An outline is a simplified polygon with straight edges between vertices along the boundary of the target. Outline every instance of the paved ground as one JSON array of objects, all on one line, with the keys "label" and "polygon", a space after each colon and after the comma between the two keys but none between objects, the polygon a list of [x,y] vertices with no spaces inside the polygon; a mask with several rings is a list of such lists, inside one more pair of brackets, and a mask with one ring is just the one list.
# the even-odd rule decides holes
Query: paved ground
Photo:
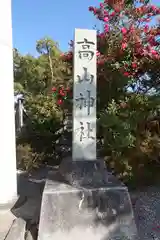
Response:
[{"label": "paved ground", "polygon": [[[12,210],[13,216],[9,212],[0,211],[0,240],[3,240],[2,233],[2,218],[3,220],[3,229],[5,226],[5,232],[13,220],[14,216],[19,217],[27,221],[34,222],[38,222],[40,211],[41,201],[45,180],[48,170],[40,170],[37,174],[36,171],[33,175],[28,177],[26,174],[22,174],[18,175],[18,190],[20,198],[16,205]],[[137,226],[141,240],[160,240],[160,186],[155,187],[149,187],[143,190],[139,191],[131,192],[131,198],[133,205],[134,212]],[[55,169],[51,169],[49,170],[55,171]]]},{"label": "paved ground", "polygon": [[134,212],[137,226],[139,233],[140,239],[145,240],[160,240],[160,186],[156,186],[158,187],[149,187],[142,191],[131,193],[131,197],[132,199]]},{"label": "paved ground", "polygon": [[15,216],[8,210],[1,210],[0,213],[0,240],[6,239],[5,238],[7,234],[8,234],[9,230],[13,223],[13,221],[15,218]]}]

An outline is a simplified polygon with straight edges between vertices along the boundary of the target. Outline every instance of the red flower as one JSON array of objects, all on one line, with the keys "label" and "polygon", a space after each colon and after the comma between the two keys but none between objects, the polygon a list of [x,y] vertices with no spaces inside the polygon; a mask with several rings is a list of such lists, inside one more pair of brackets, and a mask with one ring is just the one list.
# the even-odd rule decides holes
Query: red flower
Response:
[{"label": "red flower", "polygon": [[149,25],[145,25],[144,28],[144,32],[147,33],[149,29]]},{"label": "red flower", "polygon": [[131,75],[130,74],[129,72],[124,72],[123,75],[127,77]]},{"label": "red flower", "polygon": [[52,89],[53,93],[54,92],[57,90],[54,86]]},{"label": "red flower", "polygon": [[114,17],[116,14],[117,13],[113,11],[110,15],[110,17]]},{"label": "red flower", "polygon": [[61,96],[65,96],[65,94],[63,90],[61,89],[59,92],[59,93]]},{"label": "red flower", "polygon": [[99,65],[103,65],[105,62],[105,60],[103,59],[101,59],[97,61],[98,66]]},{"label": "red flower", "polygon": [[127,33],[127,29],[123,27],[121,30],[121,32],[125,35]]},{"label": "red flower", "polygon": [[103,33],[101,33],[97,35],[99,38],[103,39],[105,36],[105,34]]},{"label": "red flower", "polygon": [[133,62],[132,64],[132,68],[137,68],[137,63]]},{"label": "red flower", "polygon": [[109,17],[109,13],[105,10],[103,11],[104,17]]},{"label": "red flower", "polygon": [[109,25],[107,24],[105,24],[104,29],[105,33],[108,33],[109,29]]},{"label": "red flower", "polygon": [[60,105],[64,102],[63,101],[62,99],[58,99],[57,102],[58,105]]},{"label": "red flower", "polygon": [[94,7],[90,6],[89,9],[89,11],[94,11]]},{"label": "red flower", "polygon": [[124,51],[127,47],[127,43],[125,41],[124,44],[123,42],[121,46]]}]

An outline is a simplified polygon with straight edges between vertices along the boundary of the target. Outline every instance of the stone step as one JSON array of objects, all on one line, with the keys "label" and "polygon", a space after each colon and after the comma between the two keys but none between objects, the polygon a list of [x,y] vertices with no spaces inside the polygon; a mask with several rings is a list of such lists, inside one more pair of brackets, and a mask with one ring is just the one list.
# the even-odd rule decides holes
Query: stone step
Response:
[{"label": "stone step", "polygon": [[19,218],[18,218],[16,219],[15,219],[5,239],[6,240],[23,240],[25,239],[26,223],[23,219]]}]

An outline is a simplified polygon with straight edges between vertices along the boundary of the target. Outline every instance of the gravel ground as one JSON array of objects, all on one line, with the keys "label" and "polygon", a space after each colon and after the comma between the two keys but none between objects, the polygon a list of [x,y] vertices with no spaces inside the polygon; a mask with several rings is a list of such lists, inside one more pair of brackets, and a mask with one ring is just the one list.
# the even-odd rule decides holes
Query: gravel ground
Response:
[{"label": "gravel ground", "polygon": [[131,191],[131,198],[133,205],[133,207],[135,218],[136,223],[140,238],[140,240],[160,240],[160,187],[147,187],[145,190],[139,191],[132,193]]}]

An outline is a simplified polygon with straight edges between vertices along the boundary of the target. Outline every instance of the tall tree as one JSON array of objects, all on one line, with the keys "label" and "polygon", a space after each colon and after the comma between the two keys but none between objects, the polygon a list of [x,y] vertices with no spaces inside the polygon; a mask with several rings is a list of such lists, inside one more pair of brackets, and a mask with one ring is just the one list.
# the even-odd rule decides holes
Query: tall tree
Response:
[{"label": "tall tree", "polygon": [[52,40],[48,38],[44,38],[42,39],[38,41],[37,40],[36,48],[39,53],[47,56],[48,58],[51,75],[51,79],[53,83],[54,80],[53,65],[52,57],[58,56],[60,52],[58,49],[58,44],[56,43]]},{"label": "tall tree", "polygon": [[38,41],[37,40],[36,48],[39,54],[39,57],[34,57],[28,54],[28,55],[23,56],[19,53],[17,49],[14,49],[14,71],[15,87],[21,91],[25,91],[27,93],[31,93],[35,95],[42,93],[48,95],[51,90],[52,86],[56,86],[62,84],[62,85],[67,84],[66,80],[70,79],[71,75],[70,71],[66,63],[63,62],[61,58],[61,52],[58,47],[58,44],[53,41],[52,39],[48,38],[44,38]]},{"label": "tall tree", "polygon": [[40,60],[42,60],[42,64],[46,66],[46,70],[45,74],[46,74],[45,78],[48,83],[48,87],[49,89],[54,85],[63,84],[67,74],[68,69],[67,68],[66,64],[62,61],[61,56],[61,52],[59,49],[58,44],[51,39],[49,38],[44,38],[42,39],[37,41],[36,48],[38,52],[40,55]]}]

